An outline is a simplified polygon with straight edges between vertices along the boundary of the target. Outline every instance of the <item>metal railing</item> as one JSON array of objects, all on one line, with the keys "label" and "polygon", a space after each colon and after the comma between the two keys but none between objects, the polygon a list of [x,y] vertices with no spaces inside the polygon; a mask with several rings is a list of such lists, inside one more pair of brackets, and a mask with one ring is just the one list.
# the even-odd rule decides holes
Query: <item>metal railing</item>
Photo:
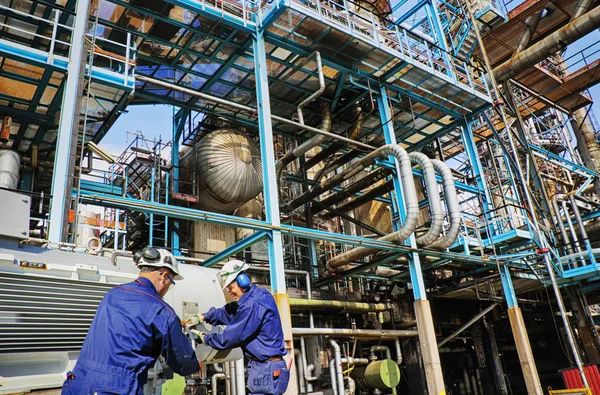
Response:
[{"label": "metal railing", "polygon": [[363,11],[359,14],[350,10],[346,1],[342,5],[332,0],[291,0],[296,4],[318,15],[320,19],[348,30],[353,34],[360,37],[378,47],[382,46],[394,53],[400,58],[408,59],[414,63],[418,63],[429,68],[434,72],[440,73],[452,78],[459,84],[485,95],[489,95],[489,90],[482,71],[478,71],[475,67],[443,50],[432,42],[432,38],[424,34],[409,31],[385,19],[381,19],[369,11]]}]

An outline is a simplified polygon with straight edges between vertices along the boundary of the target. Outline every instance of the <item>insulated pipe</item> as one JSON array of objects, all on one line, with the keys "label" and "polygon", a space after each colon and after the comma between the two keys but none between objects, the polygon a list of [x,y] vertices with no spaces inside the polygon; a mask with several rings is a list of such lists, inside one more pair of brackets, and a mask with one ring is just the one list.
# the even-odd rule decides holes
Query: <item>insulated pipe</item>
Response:
[{"label": "insulated pipe", "polygon": [[312,383],[310,383],[318,378],[311,375],[312,370],[314,370],[314,364],[308,365],[305,341],[304,337],[300,337],[301,348],[302,360],[303,378],[306,383],[306,389],[308,392],[312,392]]},{"label": "insulated pipe", "polygon": [[438,240],[443,227],[444,215],[442,208],[440,196],[434,167],[431,161],[426,155],[419,152],[411,152],[409,155],[412,164],[420,166],[422,170],[430,209],[431,223],[427,232],[423,235],[416,238],[417,245],[427,246]]},{"label": "insulated pipe", "polygon": [[[137,81],[145,82],[154,85],[162,87],[189,95],[193,97],[198,97],[202,99],[253,114],[257,113],[259,110],[256,108],[248,106],[214,96],[205,94],[197,91],[159,80],[142,75],[136,74],[135,77]],[[370,151],[375,150],[375,147],[356,141],[355,141],[334,133],[326,132],[317,128],[302,124],[289,119],[272,114],[271,118],[276,121],[309,131],[318,134],[323,135],[332,139],[344,142],[352,146],[359,147]]]},{"label": "insulated pipe", "polygon": [[342,368],[341,353],[340,348],[336,341],[329,339],[330,343],[334,351],[335,365],[335,369],[337,385],[339,395],[344,395],[345,393],[343,373]]},{"label": "insulated pipe", "polygon": [[347,382],[348,380],[348,385],[347,394],[350,395],[355,395],[356,389],[356,384],[354,380],[349,376],[346,376]]},{"label": "insulated pipe", "polygon": [[[562,215],[556,199],[552,199],[552,204],[557,222],[564,245],[565,244],[568,255],[573,253],[573,248],[571,247],[571,243],[565,227],[563,221]],[[575,268],[579,266],[575,263]]]},{"label": "insulated pipe", "polygon": [[338,389],[336,375],[336,367],[335,369],[336,361],[332,358],[329,363],[330,377],[331,388],[332,388],[334,395],[338,395]]},{"label": "insulated pipe", "polygon": [[563,200],[561,203],[565,216],[569,231],[571,235],[571,239],[573,240],[573,245],[575,249],[576,252],[581,252],[581,250],[579,242],[578,237],[575,231],[574,225],[571,219],[569,211],[567,206],[567,202]]},{"label": "insulated pipe", "polygon": [[573,20],[568,24],[527,49],[515,55],[508,61],[499,66],[493,70],[493,74],[496,80],[496,83],[500,84],[514,77],[529,68],[537,64],[546,58],[556,53],[565,48],[570,44],[583,37],[596,29],[600,26],[600,5],[585,14]]},{"label": "insulated pipe", "polygon": [[379,148],[358,160],[337,174],[319,184],[315,185],[310,189],[292,201],[282,206],[282,211],[289,212],[347,180],[353,177],[380,157],[394,156],[399,163],[402,174],[403,187],[407,188],[406,193],[407,207],[408,216],[407,220],[408,226],[404,225],[401,235],[405,236],[400,242],[406,239],[413,232],[417,222],[418,212],[418,202],[412,172],[409,155],[401,146],[394,144],[389,144]]},{"label": "insulated pipe", "polygon": [[455,185],[451,169],[443,162],[436,159],[431,159],[432,164],[441,177],[443,185],[446,204],[448,211],[450,226],[446,234],[431,244],[427,245],[428,248],[444,250],[451,246],[455,241],[459,233],[462,219],[461,211],[458,199]]},{"label": "insulated pipe", "polygon": [[525,22],[525,26],[521,36],[518,44],[514,52],[515,55],[519,53],[528,47],[540,21],[542,16],[542,9],[533,14],[528,17]]},{"label": "insulated pipe", "polygon": [[[321,144],[326,138],[325,136],[317,134],[297,147],[292,151],[288,153],[276,163],[276,171],[278,183],[281,179],[281,175],[284,169],[297,158],[301,157],[313,148]],[[329,104],[326,102],[321,102],[321,112],[322,120],[319,129],[324,131],[329,132],[331,125],[331,113]]]},{"label": "insulated pipe", "polygon": [[576,19],[581,16],[586,12],[588,11],[593,2],[593,0],[580,0],[578,4],[575,12],[573,15],[572,20]]},{"label": "insulated pipe", "polygon": [[297,109],[298,119],[301,124],[304,124],[304,120],[302,110],[303,107],[318,97],[324,92],[325,88],[325,84],[322,64],[320,52],[315,51],[302,62],[306,62],[314,55],[316,60],[318,73],[319,89],[299,104]]},{"label": "insulated pipe", "polygon": [[391,330],[385,329],[379,330],[335,328],[292,328],[292,334],[295,336],[329,336],[352,337],[376,339],[387,339],[394,340],[401,337],[414,337],[418,336],[418,330]]},{"label": "insulated pipe", "polygon": [[323,307],[324,308],[342,308],[348,311],[363,312],[380,312],[392,310],[392,305],[388,303],[367,303],[330,300],[313,300],[294,298],[290,298],[289,303],[290,307],[313,308]]},{"label": "insulated pipe", "polygon": [[235,361],[231,361],[229,362],[230,380],[230,389],[231,395],[237,395],[236,376],[236,372]]}]

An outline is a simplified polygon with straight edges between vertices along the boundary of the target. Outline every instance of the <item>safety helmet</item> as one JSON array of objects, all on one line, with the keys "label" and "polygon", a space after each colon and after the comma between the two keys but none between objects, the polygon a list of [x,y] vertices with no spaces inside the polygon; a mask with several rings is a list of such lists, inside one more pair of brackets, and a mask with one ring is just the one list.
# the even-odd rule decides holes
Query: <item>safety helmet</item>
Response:
[{"label": "safety helmet", "polygon": [[244,262],[240,260],[233,260],[225,263],[221,269],[219,273],[219,282],[223,289],[224,289],[234,281],[236,280],[237,276],[247,270],[249,266]]},{"label": "safety helmet", "polygon": [[175,257],[168,251],[164,249],[159,249],[151,247],[147,247],[136,252],[133,259],[138,268],[144,267],[167,268],[174,273],[174,280],[183,280],[183,276],[178,272],[178,263]]}]

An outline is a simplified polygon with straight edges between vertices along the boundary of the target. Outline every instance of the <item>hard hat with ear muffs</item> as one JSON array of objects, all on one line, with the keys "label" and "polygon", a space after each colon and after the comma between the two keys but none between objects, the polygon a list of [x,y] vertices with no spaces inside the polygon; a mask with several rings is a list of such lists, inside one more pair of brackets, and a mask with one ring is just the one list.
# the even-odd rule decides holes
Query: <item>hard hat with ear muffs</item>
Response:
[{"label": "hard hat with ear muffs", "polygon": [[249,276],[245,273],[249,266],[245,262],[238,260],[233,260],[224,264],[219,274],[220,283],[223,289],[224,289],[234,281],[237,281],[240,288],[244,289],[248,288],[251,284],[251,280]]},{"label": "hard hat with ear muffs", "polygon": [[138,268],[143,267],[168,268],[174,275],[174,280],[184,280],[178,269],[178,263],[175,257],[168,251],[164,249],[159,249],[151,247],[146,247],[143,249],[135,252],[133,260]]}]

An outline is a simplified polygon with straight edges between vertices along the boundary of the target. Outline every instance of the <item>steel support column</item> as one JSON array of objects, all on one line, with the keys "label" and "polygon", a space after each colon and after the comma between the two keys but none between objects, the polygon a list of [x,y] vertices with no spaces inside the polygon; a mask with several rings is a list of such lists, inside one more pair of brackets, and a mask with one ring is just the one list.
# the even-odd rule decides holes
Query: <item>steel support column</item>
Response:
[{"label": "steel support column", "polygon": [[[178,193],[179,191],[179,169],[180,165],[179,156],[179,143],[182,131],[187,117],[191,113],[186,108],[176,112],[173,106],[172,133],[171,162],[173,171],[172,172],[172,184],[173,192]],[[172,225],[173,229],[171,231],[171,250],[174,255],[181,255],[180,246],[180,239],[178,231],[180,223],[177,219],[174,219]],[[171,192],[167,191],[167,195]]]},{"label": "steel support column", "polygon": [[515,342],[528,394],[542,395],[543,392],[525,325],[520,307],[518,306],[517,299],[510,275],[510,268],[506,265],[500,265],[500,274],[503,288],[507,302],[509,319]]},{"label": "steel support column", "polygon": [[48,239],[53,242],[61,242],[66,231],[65,221],[66,206],[70,198],[69,177],[73,177],[68,170],[72,152],[74,128],[78,128],[80,109],[78,105],[79,86],[82,75],[82,64],[84,60],[85,44],[85,33],[89,11],[90,0],[77,0],[76,14],[72,36],[64,91],[59,124],[51,190],[52,196],[52,202],[49,215],[50,224],[48,234]]},{"label": "steel support column", "polygon": [[[445,394],[445,388],[432,315],[429,302],[426,298],[426,292],[418,253],[414,252],[407,254],[410,274],[415,300],[414,306],[425,373],[429,393],[438,395]],[[386,144],[396,144],[396,138],[393,123],[393,117],[388,98],[386,88],[381,88],[381,93],[377,99]],[[406,217],[406,213],[400,180],[400,171],[398,162],[392,158],[395,168],[393,176],[395,199],[392,199],[392,205],[394,210],[403,221]],[[407,240],[411,247],[417,248],[414,234]],[[394,227],[398,228],[398,221],[395,221]]]},{"label": "steel support column", "polygon": [[[263,173],[263,190],[266,220],[270,225],[280,226],[279,204],[276,173],[272,124],[265,45],[263,31],[258,27],[253,37],[253,48],[255,73],[260,145]],[[269,232],[268,245],[270,275],[272,290],[280,313],[284,336],[285,346],[288,352],[286,359],[289,363],[294,357],[291,317],[288,297],[286,290],[283,255],[282,231],[273,229]],[[295,366],[290,371],[290,380],[286,394],[298,394]]]}]

